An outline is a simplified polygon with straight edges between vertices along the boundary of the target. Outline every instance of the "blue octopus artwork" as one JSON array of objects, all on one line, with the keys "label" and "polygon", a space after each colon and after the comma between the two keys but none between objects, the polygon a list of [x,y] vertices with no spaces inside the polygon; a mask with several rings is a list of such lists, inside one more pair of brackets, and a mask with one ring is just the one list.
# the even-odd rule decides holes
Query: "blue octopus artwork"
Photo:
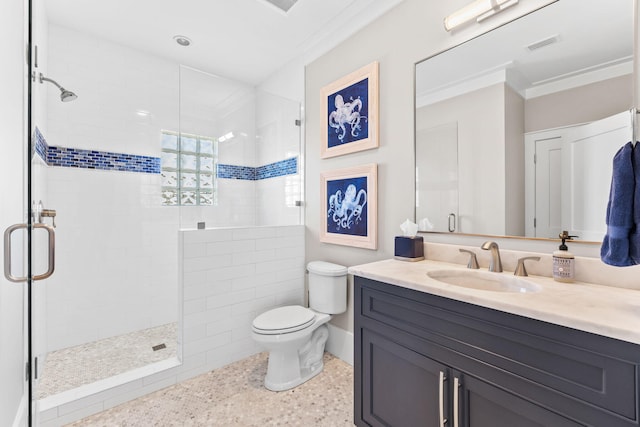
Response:
[{"label": "blue octopus artwork", "polygon": [[332,147],[368,138],[368,125],[367,121],[368,107],[368,79],[364,79],[329,96],[328,103],[328,125],[329,129],[328,136],[328,147]]},{"label": "blue octopus artwork", "polygon": [[367,210],[365,206],[367,202],[367,181],[366,177],[358,177],[331,181],[327,181],[327,232],[352,235],[357,236],[367,236]]}]

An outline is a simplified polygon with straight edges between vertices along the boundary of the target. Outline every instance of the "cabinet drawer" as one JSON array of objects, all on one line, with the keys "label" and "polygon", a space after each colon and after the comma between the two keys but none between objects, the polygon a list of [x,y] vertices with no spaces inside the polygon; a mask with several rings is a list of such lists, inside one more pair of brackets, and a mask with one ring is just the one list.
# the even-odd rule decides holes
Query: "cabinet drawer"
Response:
[{"label": "cabinet drawer", "polygon": [[549,407],[561,406],[563,414],[586,410],[583,401],[633,421],[637,420],[637,391],[638,377],[637,365],[640,360],[640,346],[580,331],[395,286],[357,277],[356,283],[367,284],[359,290],[362,303],[358,315],[362,317],[362,322],[378,322],[448,348],[474,362],[480,370],[488,366],[487,375],[498,372],[504,384],[506,374],[510,376],[507,386],[515,392]]}]

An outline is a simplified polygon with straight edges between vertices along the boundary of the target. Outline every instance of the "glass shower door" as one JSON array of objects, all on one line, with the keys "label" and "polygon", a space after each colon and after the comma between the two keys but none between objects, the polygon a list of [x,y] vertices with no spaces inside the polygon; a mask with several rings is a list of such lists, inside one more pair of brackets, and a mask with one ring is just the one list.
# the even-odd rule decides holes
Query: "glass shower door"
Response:
[{"label": "glass shower door", "polygon": [[[181,306],[178,267],[178,242],[179,209],[162,204],[161,150],[163,133],[179,130],[178,103],[178,66],[152,55],[57,22],[54,3],[36,2],[32,11],[34,52],[37,46],[38,60],[32,60],[34,77],[31,81],[31,131],[34,146],[29,156],[31,188],[29,205],[33,207],[33,222],[55,228],[55,274],[34,284],[31,297],[32,351],[34,370],[33,397],[38,414],[52,424],[62,423],[64,408],[71,404],[83,410],[90,395],[95,403],[107,400],[112,389],[138,380],[181,364],[180,332]],[[32,246],[33,270],[37,275],[48,269],[47,237],[38,229]],[[127,93],[126,97],[114,97],[113,93]]]},{"label": "glass shower door", "polygon": [[3,54],[2,78],[6,83],[0,103],[0,128],[2,132],[0,139],[0,177],[2,201],[0,205],[0,232],[8,230],[2,250],[4,265],[4,274],[0,276],[0,426],[26,426],[29,422],[28,344],[28,314],[27,282],[12,282],[11,277],[25,277],[27,273],[27,228],[12,231],[12,226],[19,225],[26,227],[28,215],[27,199],[27,155],[28,151],[25,113],[22,107],[25,103],[29,68],[24,59],[27,25],[26,2],[12,1],[3,3],[3,10],[0,14],[0,50]]}]

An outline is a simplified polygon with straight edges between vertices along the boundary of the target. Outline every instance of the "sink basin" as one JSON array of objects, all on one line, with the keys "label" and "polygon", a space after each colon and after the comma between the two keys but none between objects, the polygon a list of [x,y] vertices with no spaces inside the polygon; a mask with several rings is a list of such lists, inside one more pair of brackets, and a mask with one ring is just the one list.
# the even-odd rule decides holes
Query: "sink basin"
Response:
[{"label": "sink basin", "polygon": [[435,280],[452,285],[468,288],[480,290],[499,292],[530,293],[540,291],[540,286],[536,284],[512,275],[485,271],[455,269],[453,270],[437,270],[428,272],[427,275]]}]

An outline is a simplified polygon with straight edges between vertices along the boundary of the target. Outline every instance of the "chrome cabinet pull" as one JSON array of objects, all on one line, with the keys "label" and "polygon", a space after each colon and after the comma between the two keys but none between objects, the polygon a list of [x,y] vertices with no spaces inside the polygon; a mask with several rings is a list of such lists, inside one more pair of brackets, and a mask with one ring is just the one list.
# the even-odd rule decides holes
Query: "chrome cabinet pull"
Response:
[{"label": "chrome cabinet pull", "polygon": [[32,226],[35,228],[43,228],[47,230],[48,236],[48,268],[46,272],[40,275],[33,276],[33,280],[36,281],[45,279],[49,277],[54,273],[55,267],[55,231],[53,227],[49,225],[42,223],[37,223]]},{"label": "chrome cabinet pull", "polygon": [[29,226],[26,224],[14,224],[6,229],[4,233],[4,274],[6,279],[12,282],[17,283],[23,282],[27,281],[28,277],[17,277],[13,275],[11,269],[12,259],[12,255],[11,236],[14,231],[21,229],[25,229]]},{"label": "chrome cabinet pull", "polygon": [[444,417],[444,381],[447,379],[443,371],[440,371],[439,376],[439,427],[444,427],[448,420]]},{"label": "chrome cabinet pull", "polygon": [[453,402],[453,427],[459,427],[459,398],[460,380],[457,376],[454,379],[454,384],[453,389],[454,387]]},{"label": "chrome cabinet pull", "polygon": [[[4,233],[4,274],[7,280],[15,283],[19,283],[27,281],[28,277],[17,277],[13,275],[11,270],[12,258],[12,253],[11,236],[14,231],[21,229],[25,229],[29,226],[26,224],[16,224],[7,228]],[[46,272],[40,275],[33,276],[33,280],[42,280],[51,276],[55,269],[55,232],[52,226],[42,223],[33,224],[33,228],[44,228],[48,234],[48,268]]]},{"label": "chrome cabinet pull", "polygon": [[450,213],[448,217],[448,231],[451,232],[455,232],[456,228],[456,216],[454,213]]}]

